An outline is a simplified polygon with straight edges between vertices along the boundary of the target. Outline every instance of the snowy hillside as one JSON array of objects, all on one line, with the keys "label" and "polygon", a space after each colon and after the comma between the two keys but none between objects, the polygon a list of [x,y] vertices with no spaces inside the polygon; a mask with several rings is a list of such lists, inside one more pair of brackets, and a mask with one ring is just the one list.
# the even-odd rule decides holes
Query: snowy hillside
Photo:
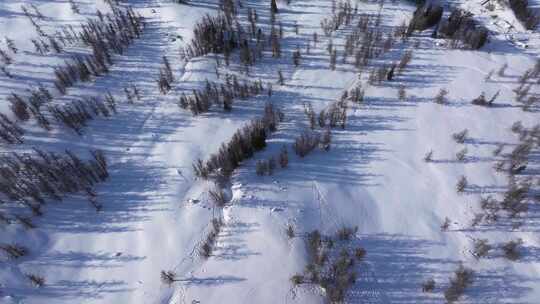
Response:
[{"label": "snowy hillside", "polygon": [[437,1],[375,0],[2,0],[0,12],[0,303],[497,303],[540,303],[540,35],[538,31],[540,0]]}]

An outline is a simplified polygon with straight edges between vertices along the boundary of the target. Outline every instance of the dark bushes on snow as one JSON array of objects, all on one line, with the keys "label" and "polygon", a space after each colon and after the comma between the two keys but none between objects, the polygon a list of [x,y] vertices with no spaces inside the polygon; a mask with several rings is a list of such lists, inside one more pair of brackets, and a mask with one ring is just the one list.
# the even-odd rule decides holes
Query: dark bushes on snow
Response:
[{"label": "dark bushes on snow", "polygon": [[4,252],[9,258],[16,259],[20,258],[24,256],[28,253],[28,249],[26,247],[15,244],[3,244],[5,245],[0,245],[0,250]]},{"label": "dark bushes on snow", "polygon": [[277,130],[277,126],[283,118],[283,113],[279,110],[275,109],[271,103],[267,103],[265,107],[265,112],[262,118],[254,120],[236,132],[228,143],[222,145],[217,153],[211,155],[209,159],[205,162],[199,159],[193,166],[196,175],[205,179],[214,173],[218,173],[224,176],[230,176],[234,169],[238,167],[242,161],[253,156],[254,153],[263,149],[266,147],[266,140],[271,133]]},{"label": "dark bushes on snow", "polygon": [[[318,285],[325,290],[326,295],[330,303],[342,303],[344,300],[348,291],[356,281],[357,275],[355,268],[355,264],[362,261],[366,255],[366,251],[363,247],[350,248],[349,242],[352,240],[352,235],[345,238],[341,235],[336,238],[322,236],[318,230],[308,233],[306,241],[306,245],[308,256],[308,263],[303,274],[296,274],[291,277],[291,281],[294,286],[305,284],[313,284]],[[355,233],[357,229],[348,228],[343,229],[343,231]]]},{"label": "dark bushes on snow", "polygon": [[540,15],[532,9],[529,5],[528,0],[508,0],[509,4],[516,17],[527,29],[532,30],[536,28],[540,22]]},{"label": "dark bushes on snow", "polygon": [[296,154],[301,157],[304,157],[314,150],[319,145],[320,141],[320,133],[313,131],[305,131],[296,139],[293,147]]},{"label": "dark bushes on snow", "polygon": [[239,39],[238,34],[233,24],[224,14],[219,14],[221,15],[215,16],[206,15],[195,25],[194,32],[194,37],[189,45],[184,48],[182,52],[187,59],[213,53],[218,54],[223,53],[226,55],[239,46]]},{"label": "dark bushes on snow", "polygon": [[444,293],[444,297],[448,303],[453,303],[457,301],[464,293],[467,287],[468,287],[472,284],[473,280],[474,271],[468,268],[466,268],[461,264],[458,269],[454,273],[454,277],[450,279],[450,285]]},{"label": "dark bushes on snow", "polygon": [[407,32],[410,35],[414,31],[422,31],[432,27],[438,24],[442,18],[443,12],[443,8],[437,4],[430,3],[419,6],[415,11],[412,19],[409,24]]},{"label": "dark bushes on snow", "polygon": [[199,250],[200,255],[205,258],[209,258],[211,255],[215,245],[216,239],[223,225],[223,223],[220,219],[216,219],[216,218],[212,220],[212,226],[211,230],[204,241]]},{"label": "dark bushes on snow", "polygon": [[443,20],[440,25],[438,31],[439,35],[445,38],[452,39],[452,46],[458,47],[460,41],[466,48],[479,49],[487,42],[488,32],[484,27],[477,26],[470,13],[459,9],[454,9],[447,20]]},{"label": "dark bushes on snow", "polygon": [[506,258],[512,261],[515,261],[519,259],[521,255],[519,249],[519,248],[523,243],[522,239],[518,239],[514,241],[510,241],[502,246],[503,251]]},{"label": "dark bushes on snow", "polygon": [[178,102],[179,106],[184,109],[189,109],[193,115],[198,115],[209,111],[212,105],[216,105],[221,107],[226,111],[231,111],[234,99],[244,99],[261,94],[265,90],[261,81],[249,82],[247,81],[242,84],[239,82],[236,76],[232,76],[226,75],[226,84],[220,84],[213,82],[206,81],[205,88],[200,90],[194,90],[193,95],[189,96],[183,93]]},{"label": "dark bushes on snow", "polygon": [[103,153],[99,150],[91,151],[93,159],[84,161],[68,150],[63,155],[51,152],[47,152],[34,148],[34,153],[23,154],[17,153],[7,154],[0,157],[0,192],[8,201],[21,204],[30,208],[34,214],[39,215],[41,206],[47,199],[61,200],[65,194],[73,193],[84,191],[91,197],[95,197],[92,187],[108,178],[107,163]]},{"label": "dark bushes on snow", "polygon": [[144,27],[144,21],[143,17],[137,14],[130,8],[126,10],[118,9],[114,9],[112,14],[108,14],[101,18],[96,20],[91,20],[86,24],[82,25],[83,31],[77,35],[70,33],[70,37],[75,40],[79,40],[84,44],[92,48],[92,53],[89,55],[74,55],[61,66],[55,67],[55,86],[61,94],[65,94],[67,89],[79,81],[86,82],[90,80],[92,76],[96,77],[109,72],[109,67],[113,64],[112,57],[112,53],[122,54],[129,45],[137,38],[139,38]]},{"label": "dark bushes on snow", "polygon": [[77,134],[82,135],[82,128],[86,126],[87,121],[94,119],[94,117],[100,116],[109,117],[112,113],[116,113],[116,101],[110,93],[107,93],[104,101],[95,97],[91,97],[80,100],[74,101],[70,104],[59,106],[61,105],[50,106],[49,109],[56,121],[74,130]]},{"label": "dark bushes on snow", "polygon": [[169,285],[170,285],[176,281],[177,281],[176,274],[174,271],[168,271],[162,270],[160,274],[160,278],[163,283]]},{"label": "dark bushes on snow", "polygon": [[42,276],[34,274],[26,274],[26,276],[33,286],[37,287],[39,288],[44,286],[45,284],[45,278]]}]

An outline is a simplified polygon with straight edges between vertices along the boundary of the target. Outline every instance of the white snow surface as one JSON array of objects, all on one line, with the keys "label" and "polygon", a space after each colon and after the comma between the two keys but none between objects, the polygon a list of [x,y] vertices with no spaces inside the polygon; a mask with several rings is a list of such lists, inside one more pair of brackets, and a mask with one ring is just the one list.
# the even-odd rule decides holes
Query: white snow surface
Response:
[{"label": "white snow surface", "polygon": [[[59,152],[68,149],[86,156],[89,149],[103,149],[110,164],[110,178],[95,188],[104,210],[97,212],[82,194],[69,196],[60,202],[47,203],[43,216],[33,218],[36,228],[28,230],[17,224],[0,225],[0,244],[17,243],[29,248],[29,255],[15,260],[0,255],[0,303],[325,303],[324,291],[312,285],[293,288],[289,277],[303,271],[307,261],[303,237],[288,238],[284,230],[292,223],[298,235],[316,229],[328,235],[345,226],[359,226],[353,244],[366,248],[366,259],[357,266],[359,278],[347,295],[347,303],[444,303],[443,292],[453,271],[462,263],[476,271],[475,280],[460,301],[464,303],[540,303],[540,209],[531,207],[518,230],[499,222],[483,229],[470,229],[470,222],[480,209],[480,196],[501,195],[508,182],[507,176],[492,169],[497,158],[492,153],[499,143],[505,143],[507,153],[519,140],[509,129],[516,120],[529,128],[540,121],[538,112],[524,112],[513,99],[518,78],[538,60],[540,41],[539,31],[526,31],[507,8],[496,8],[497,18],[516,25],[512,35],[527,38],[528,49],[508,41],[508,34],[493,24],[491,14],[476,1],[457,0],[445,1],[445,6],[467,8],[491,31],[491,41],[482,50],[456,50],[437,45],[427,32],[417,33],[407,42],[399,42],[376,62],[389,64],[398,60],[405,49],[414,49],[412,62],[403,74],[381,86],[369,86],[350,63],[344,64],[340,57],[335,72],[328,68],[327,38],[323,34],[319,23],[331,15],[331,0],[306,0],[278,1],[284,31],[282,59],[274,59],[268,54],[251,68],[247,77],[238,62],[218,69],[250,79],[273,83],[274,93],[235,102],[232,113],[214,110],[196,117],[176,104],[180,94],[203,86],[206,79],[217,80],[213,54],[183,61],[178,50],[192,39],[194,25],[206,14],[217,14],[219,0],[205,0],[179,4],[166,0],[132,0],[129,4],[147,19],[146,31],[122,56],[116,55],[110,73],[89,83],[77,84],[64,96],[55,96],[55,103],[69,103],[74,97],[99,95],[108,90],[120,99],[124,98],[123,88],[135,83],[141,90],[142,100],[132,105],[121,103],[118,115],[92,120],[80,136],[60,125],[47,133],[31,121],[24,123],[26,141],[20,145],[1,145],[2,152],[29,151],[33,147]],[[29,39],[38,36],[19,7],[33,3],[47,19],[40,21],[45,32],[53,33],[58,27],[96,17],[96,8],[106,12],[109,7],[103,1],[77,0],[82,13],[73,14],[68,1],[4,0],[0,2],[0,36],[12,38],[20,49],[9,68],[17,76],[14,80],[0,74],[0,111],[13,118],[6,97],[40,83],[52,89],[53,67],[64,61],[65,54],[41,56],[35,53]],[[207,193],[212,183],[196,178],[191,165],[198,159],[207,159],[242,126],[260,115],[267,100],[284,111],[286,119],[271,136],[266,149],[240,165],[229,181],[230,201],[220,212],[212,207]],[[304,112],[304,103],[310,103],[317,113],[361,81],[366,89],[364,105],[350,105],[346,129],[334,129],[330,151],[317,150],[302,159],[290,149],[295,137],[310,127]],[[519,238],[523,239],[524,256],[514,263],[496,253],[479,260],[471,254],[474,238],[486,238],[495,245]],[[396,26],[410,19],[415,7],[406,1],[386,1],[382,9],[382,25]],[[256,162],[278,154],[283,144],[289,146],[289,167],[276,169],[272,176],[257,176],[255,170]],[[198,248],[210,229],[210,220],[219,212],[225,222],[212,255],[207,260],[198,255]],[[163,55],[172,62],[176,79],[173,90],[166,95],[159,94],[156,82]],[[257,9],[261,24],[268,23],[269,0],[241,0],[243,17],[247,8]],[[299,68],[292,65],[291,55],[298,44],[302,50],[315,31],[321,40],[303,57]],[[501,90],[495,107],[473,106],[470,101],[484,91],[488,97]],[[173,270],[181,280],[169,286],[160,281],[160,270]],[[47,279],[44,288],[33,288],[25,277],[27,273],[39,274]],[[377,13],[380,4],[370,1],[357,1],[360,12]],[[452,141],[452,134],[467,128],[470,138],[464,145]],[[432,101],[441,88],[447,88],[449,105],[439,105]],[[456,194],[455,184],[462,174],[470,181],[465,194]],[[434,293],[422,293],[421,283],[431,277],[438,283]],[[349,27],[333,33],[333,42],[340,50]],[[456,162],[454,154],[466,146],[469,152],[465,162]],[[407,101],[397,100],[399,85],[407,87]],[[285,85],[277,85],[278,70],[283,70]],[[452,221],[448,232],[440,228],[446,217]],[[423,161],[425,153],[433,149],[433,162]],[[509,65],[503,77],[495,72],[505,63]],[[82,47],[72,46],[66,52],[85,52]],[[491,70],[496,70],[490,81],[484,79]],[[294,22],[299,23],[299,35],[294,32]],[[538,84],[530,90],[538,95]]]}]

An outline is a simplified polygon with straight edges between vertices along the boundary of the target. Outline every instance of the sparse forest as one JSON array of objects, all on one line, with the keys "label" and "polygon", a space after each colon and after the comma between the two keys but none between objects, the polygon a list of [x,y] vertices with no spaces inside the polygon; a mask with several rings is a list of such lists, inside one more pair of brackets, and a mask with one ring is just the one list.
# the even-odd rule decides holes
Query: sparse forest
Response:
[{"label": "sparse forest", "polygon": [[221,0],[69,1],[3,0],[0,9],[0,161],[0,303],[352,303],[534,303],[540,291],[540,220],[540,63],[539,0],[428,1],[420,0]]}]

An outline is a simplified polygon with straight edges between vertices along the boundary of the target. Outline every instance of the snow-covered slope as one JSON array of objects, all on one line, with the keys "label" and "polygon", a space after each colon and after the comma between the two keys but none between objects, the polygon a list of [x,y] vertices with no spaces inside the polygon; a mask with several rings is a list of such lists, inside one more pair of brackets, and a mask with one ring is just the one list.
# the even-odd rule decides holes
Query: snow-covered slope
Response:
[{"label": "snow-covered slope", "polygon": [[[79,14],[65,1],[7,0],[0,2],[0,35],[11,38],[20,51],[13,55],[4,40],[0,47],[14,58],[6,67],[13,77],[0,73],[0,112],[15,120],[8,99],[11,93],[29,96],[27,89],[42,85],[54,93],[52,105],[70,104],[83,97],[102,96],[109,91],[118,101],[118,114],[89,121],[80,135],[55,120],[52,130],[44,131],[33,119],[19,124],[25,129],[24,144],[1,144],[2,152],[31,152],[33,147],[62,154],[66,148],[87,160],[90,149],[102,149],[109,163],[109,178],[94,187],[101,210],[97,212],[83,192],[66,195],[62,201],[47,200],[40,217],[32,215],[28,209],[3,197],[0,210],[9,223],[0,222],[0,245],[16,244],[28,249],[24,256],[10,259],[6,251],[0,257],[0,303],[326,303],[325,290],[315,284],[292,285],[291,276],[303,272],[310,257],[306,248],[307,233],[316,229],[328,236],[345,227],[358,227],[357,233],[343,247],[365,248],[367,255],[353,266],[358,278],[346,292],[346,303],[443,303],[453,273],[461,264],[475,271],[473,281],[459,300],[464,303],[538,303],[540,298],[539,180],[539,144],[531,150],[528,167],[515,177],[521,182],[529,177],[531,185],[527,201],[528,211],[511,220],[505,210],[497,210],[498,221],[487,219],[472,227],[474,216],[484,213],[480,200],[489,196],[501,200],[509,186],[509,175],[493,167],[531,133],[520,136],[510,129],[517,120],[528,130],[539,124],[538,105],[525,112],[515,98],[520,77],[537,63],[540,44],[539,32],[525,30],[506,6],[488,12],[478,1],[442,1],[446,10],[459,7],[472,12],[476,20],[490,30],[490,42],[479,50],[448,49],[448,40],[430,38],[431,31],[417,32],[407,39],[396,38],[392,46],[360,70],[354,66],[354,55],[341,59],[347,35],[352,34],[363,14],[380,15],[379,27],[385,38],[411,17],[415,8],[407,1],[350,1],[358,10],[350,23],[325,36],[320,23],[332,17],[332,0],[277,1],[276,30],[282,24],[281,58],[273,58],[269,43],[264,50],[264,56],[246,70],[235,50],[227,67],[222,54],[182,59],[180,49],[190,43],[195,25],[207,14],[218,15],[219,0],[193,1],[181,4],[166,0],[131,0],[117,7],[130,7],[145,18],[145,31],[120,54],[115,54],[109,72],[72,86],[64,96],[54,89],[54,69],[72,54],[89,54],[92,49],[77,43],[65,47],[61,53],[38,54],[30,40],[40,37],[20,7],[24,4],[33,15],[33,3],[45,17],[33,17],[49,36],[71,24],[77,32],[80,23],[113,10],[105,1],[78,1]],[[244,161],[222,185],[227,200],[224,207],[216,207],[211,198],[214,182],[196,177],[192,165],[199,159],[206,160],[241,127],[262,116],[267,101],[286,114],[276,131],[269,136],[266,148]],[[209,112],[195,116],[178,106],[179,97],[205,87],[207,81],[224,83],[228,73],[240,79],[272,84],[272,92],[236,100],[230,113],[213,106]],[[318,115],[360,84],[365,93],[363,103],[348,101],[346,126],[333,128],[329,151],[318,148],[303,158],[294,153],[293,142],[311,126],[305,112],[309,104]],[[248,9],[257,11],[258,25],[266,35],[270,35],[270,0],[242,0],[238,6],[238,21],[248,30]],[[413,61],[389,81],[370,82],[370,71],[400,61],[409,50]],[[277,166],[272,175],[257,175],[258,162],[277,157],[284,145],[288,150],[288,167]],[[164,56],[168,57],[175,78],[168,94],[160,94],[157,83]],[[223,221],[209,257],[203,257],[200,250],[211,231],[213,217]],[[501,245],[521,238],[520,257],[514,262],[504,257]],[[487,239],[492,246],[486,257],[474,256],[477,239]],[[499,91],[495,104],[489,107],[470,104],[483,92],[488,99]],[[338,52],[336,68],[331,70],[327,46],[330,41]],[[138,87],[141,98],[129,104],[124,89]],[[28,280],[29,273],[45,278],[44,286],[37,288]],[[27,230],[15,216],[30,216],[35,228]],[[436,283],[434,292],[423,292],[422,284],[432,277]],[[538,78],[532,78],[528,96],[538,96]],[[451,136],[467,128],[469,136],[459,144]],[[160,279],[160,271],[175,273],[172,285]],[[468,182],[461,193],[456,192],[456,183],[464,175]],[[443,104],[434,102],[441,89],[448,90]],[[297,48],[301,50],[300,65],[294,66],[292,57]],[[456,160],[456,152],[467,149],[463,160]],[[510,32],[498,24],[515,24]],[[294,231],[294,238],[286,234],[289,225]],[[497,155],[492,152],[503,144],[503,151]],[[423,158],[432,149],[430,161]],[[404,87],[405,98],[398,97]],[[325,131],[315,123],[317,132]]]}]

